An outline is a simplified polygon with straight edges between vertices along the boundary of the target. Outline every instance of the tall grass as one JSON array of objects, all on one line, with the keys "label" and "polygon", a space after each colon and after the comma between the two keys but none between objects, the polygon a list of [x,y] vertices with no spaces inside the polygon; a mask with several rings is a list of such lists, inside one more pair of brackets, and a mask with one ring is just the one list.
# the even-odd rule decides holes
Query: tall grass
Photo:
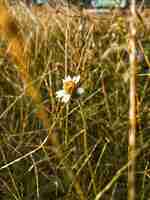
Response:
[{"label": "tall grass", "polygon": [[[0,199],[4,200],[9,199],[25,200],[36,199],[44,200],[49,199],[65,200],[86,199],[92,200],[105,199],[119,200],[127,199],[128,158],[128,141],[129,79],[128,26],[128,18],[124,15],[115,11],[107,15],[90,15],[83,11],[79,11],[76,7],[68,8],[62,7],[56,10],[50,7],[42,7],[30,10],[22,2],[12,6],[0,3],[0,10],[0,28],[1,39],[0,76],[0,125],[1,145],[0,150],[1,154],[0,169]],[[135,184],[136,198],[141,200],[149,198],[149,138],[148,134],[149,130],[149,80],[144,71],[149,64],[149,31],[148,20],[142,14],[137,22],[137,49],[143,52],[143,60],[139,60],[138,71],[139,83],[138,87],[139,99],[137,143],[135,174],[136,178]],[[56,91],[62,88],[62,79],[68,75],[74,76],[79,74],[81,78],[81,84],[85,91],[84,95],[78,98],[74,98],[66,105],[56,100]]]}]

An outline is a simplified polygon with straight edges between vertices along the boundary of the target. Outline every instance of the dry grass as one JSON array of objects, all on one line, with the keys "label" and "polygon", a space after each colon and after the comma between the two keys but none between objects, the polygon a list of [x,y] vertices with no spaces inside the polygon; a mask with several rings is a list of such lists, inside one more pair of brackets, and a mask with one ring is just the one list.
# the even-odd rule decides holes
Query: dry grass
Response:
[{"label": "dry grass", "polygon": [[[0,7],[0,13],[4,12],[0,17],[0,27],[2,50],[0,60],[0,105],[0,130],[1,142],[0,155],[1,159],[0,176],[0,199],[4,200],[9,199],[25,200],[36,199],[44,200],[55,199],[59,200],[92,199],[113,199],[122,200],[127,198],[127,173],[128,159],[127,155],[128,149],[128,112],[129,102],[128,98],[129,86],[128,32],[128,18],[113,11],[111,16],[92,16],[75,8],[69,10],[62,7],[56,10],[50,7],[44,7],[30,11],[21,3],[12,7]],[[137,199],[143,200],[150,196],[149,189],[149,138],[148,134],[150,125],[149,104],[149,78],[145,76],[139,76],[139,83],[138,87],[139,99],[137,146],[136,184],[137,194]],[[81,83],[85,90],[85,94],[78,99],[73,99],[67,106],[57,101],[55,94],[62,86],[62,80],[66,74],[81,76]],[[148,20],[143,17],[138,20],[138,31],[137,48],[144,52],[145,58],[138,63],[138,75],[143,74],[145,69],[149,65],[150,45]]]}]

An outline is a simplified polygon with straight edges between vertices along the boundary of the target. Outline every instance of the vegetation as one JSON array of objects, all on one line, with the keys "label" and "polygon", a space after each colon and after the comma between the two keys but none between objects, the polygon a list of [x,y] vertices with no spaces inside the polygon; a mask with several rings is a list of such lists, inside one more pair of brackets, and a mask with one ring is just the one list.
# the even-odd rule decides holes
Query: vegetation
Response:
[{"label": "vegetation", "polygon": [[[129,125],[128,121],[129,101],[129,58],[128,41],[129,37],[128,28],[128,16],[114,11],[108,14],[98,16],[87,14],[73,7],[69,10],[63,7],[57,10],[47,7],[41,7],[39,11],[33,8],[30,12],[23,4],[19,3],[11,7],[7,5],[10,10],[7,14],[6,6],[0,6],[0,32],[1,36],[0,61],[0,130],[0,200],[7,200],[84,200],[109,200],[122,200],[127,199],[128,135]],[[146,200],[150,199],[149,162],[149,149],[150,141],[149,137],[150,117],[149,110],[150,88],[149,70],[150,42],[150,32],[148,15],[145,13],[137,18],[137,62],[138,66],[137,75],[137,115],[138,123],[136,139],[136,200]],[[65,104],[56,99],[56,92],[62,88],[62,81],[66,75],[74,76],[81,75],[80,83],[86,92],[79,97],[73,97],[69,103]]]}]

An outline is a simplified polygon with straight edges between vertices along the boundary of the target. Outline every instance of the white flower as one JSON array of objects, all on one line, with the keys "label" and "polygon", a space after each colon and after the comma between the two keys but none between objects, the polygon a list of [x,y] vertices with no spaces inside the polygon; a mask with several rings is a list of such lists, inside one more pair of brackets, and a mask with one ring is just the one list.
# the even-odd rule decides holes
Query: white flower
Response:
[{"label": "white flower", "polygon": [[71,95],[67,93],[63,90],[60,90],[56,92],[56,97],[63,100],[61,101],[65,103],[66,103],[70,100],[71,96]]},{"label": "white flower", "polygon": [[78,75],[79,76],[75,76],[71,78],[72,77],[68,76],[64,79],[63,80],[63,89],[56,92],[56,97],[60,99],[61,99],[62,102],[67,103],[74,94],[80,95],[84,93],[84,89],[80,87],[78,87],[78,84],[80,80],[80,76]]}]

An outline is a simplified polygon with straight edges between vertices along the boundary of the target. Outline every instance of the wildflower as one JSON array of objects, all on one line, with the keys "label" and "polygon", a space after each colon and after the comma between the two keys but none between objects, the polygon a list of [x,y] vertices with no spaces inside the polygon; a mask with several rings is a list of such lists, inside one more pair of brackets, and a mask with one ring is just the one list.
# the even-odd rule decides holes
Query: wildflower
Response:
[{"label": "wildflower", "polygon": [[63,89],[56,92],[56,97],[60,99],[61,99],[62,102],[67,103],[70,99],[72,96],[77,95],[81,95],[84,91],[84,89],[80,87],[79,86],[80,76],[78,75],[79,76],[75,76],[71,78],[72,77],[68,76],[64,79],[63,80]]}]

